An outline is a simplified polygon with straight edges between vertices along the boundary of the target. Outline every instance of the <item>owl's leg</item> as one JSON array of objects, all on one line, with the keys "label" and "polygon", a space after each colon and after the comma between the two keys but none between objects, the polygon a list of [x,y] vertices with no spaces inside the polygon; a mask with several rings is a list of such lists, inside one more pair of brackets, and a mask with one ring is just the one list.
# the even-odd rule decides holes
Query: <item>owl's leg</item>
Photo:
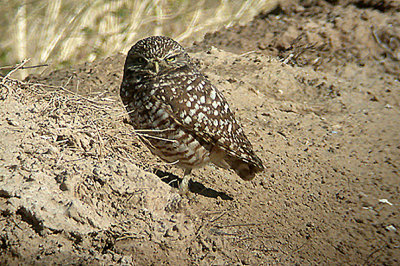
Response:
[{"label": "owl's leg", "polygon": [[190,174],[192,169],[185,169],[183,178],[180,184],[179,188],[179,192],[181,195],[188,194],[189,190],[189,188]]}]

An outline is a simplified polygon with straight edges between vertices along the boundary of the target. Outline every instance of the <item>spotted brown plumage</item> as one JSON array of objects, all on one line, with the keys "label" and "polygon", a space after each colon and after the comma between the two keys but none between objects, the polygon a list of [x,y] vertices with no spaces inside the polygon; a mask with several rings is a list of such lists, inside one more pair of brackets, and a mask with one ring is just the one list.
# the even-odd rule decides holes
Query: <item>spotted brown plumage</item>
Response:
[{"label": "spotted brown plumage", "polygon": [[170,38],[162,36],[153,36],[138,41],[129,51],[125,62],[123,79],[120,92],[121,98],[129,114],[131,121],[142,140],[153,153],[169,163],[173,163],[185,169],[185,176],[181,185],[181,191],[187,190],[188,182],[188,175],[193,168],[201,167],[210,162],[222,168],[231,168],[244,180],[252,180],[256,173],[264,169],[261,161],[254,152],[251,144],[236,120],[225,98],[193,64],[182,46]]}]

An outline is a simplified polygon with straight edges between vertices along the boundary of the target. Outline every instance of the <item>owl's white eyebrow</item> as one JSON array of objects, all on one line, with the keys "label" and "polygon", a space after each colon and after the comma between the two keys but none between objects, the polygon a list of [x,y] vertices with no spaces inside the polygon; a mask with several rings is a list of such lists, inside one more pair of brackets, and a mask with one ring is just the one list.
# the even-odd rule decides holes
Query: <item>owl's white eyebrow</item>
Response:
[{"label": "owl's white eyebrow", "polygon": [[179,54],[179,52],[175,51],[173,51],[171,52],[166,55],[165,54],[165,58],[167,58],[175,56]]}]

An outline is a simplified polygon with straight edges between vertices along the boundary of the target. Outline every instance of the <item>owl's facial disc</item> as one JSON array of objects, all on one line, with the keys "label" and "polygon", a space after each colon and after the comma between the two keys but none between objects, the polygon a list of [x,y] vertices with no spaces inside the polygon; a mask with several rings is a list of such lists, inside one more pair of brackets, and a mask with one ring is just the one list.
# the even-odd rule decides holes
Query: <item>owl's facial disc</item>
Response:
[{"label": "owl's facial disc", "polygon": [[171,39],[164,37],[150,37],[139,41],[132,47],[128,54],[125,64],[125,74],[130,77],[131,80],[141,80],[171,73],[180,70],[181,68],[190,64],[190,58],[183,48],[177,43]]}]

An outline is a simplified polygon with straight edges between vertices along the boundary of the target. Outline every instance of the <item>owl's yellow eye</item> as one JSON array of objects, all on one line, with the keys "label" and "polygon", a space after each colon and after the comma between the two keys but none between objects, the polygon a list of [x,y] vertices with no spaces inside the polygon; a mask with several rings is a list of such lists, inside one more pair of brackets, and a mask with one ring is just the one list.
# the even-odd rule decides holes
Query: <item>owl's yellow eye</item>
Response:
[{"label": "owl's yellow eye", "polygon": [[171,56],[164,59],[168,62],[174,62],[176,60],[176,56]]}]

